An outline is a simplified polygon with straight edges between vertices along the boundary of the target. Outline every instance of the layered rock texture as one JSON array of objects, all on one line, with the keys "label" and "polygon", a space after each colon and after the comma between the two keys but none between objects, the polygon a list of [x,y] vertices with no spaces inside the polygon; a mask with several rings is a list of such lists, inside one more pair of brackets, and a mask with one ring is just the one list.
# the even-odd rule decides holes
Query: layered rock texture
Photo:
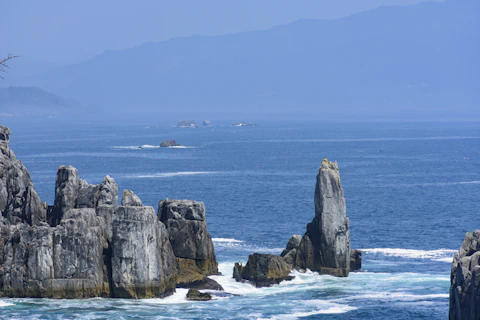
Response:
[{"label": "layered rock texture", "polygon": [[[159,202],[158,209],[158,214],[160,221],[164,223],[169,233],[169,239],[172,245],[179,269],[177,280],[178,285],[184,287],[190,287],[203,288],[203,284],[209,288],[213,285],[212,280],[207,278],[208,275],[214,275],[218,274],[218,267],[215,255],[213,243],[210,235],[207,231],[205,205],[201,202],[186,200],[170,200],[166,199]],[[221,289],[220,284],[217,289]]]},{"label": "layered rock texture", "polygon": [[450,301],[449,319],[454,320],[480,320],[480,229],[472,233],[467,233],[463,243],[458,252],[454,255],[451,272]]},{"label": "layered rock texture", "polygon": [[[161,221],[153,208],[142,204],[141,199],[131,191],[125,191],[118,207],[118,187],[113,178],[106,176],[101,184],[93,185],[79,178],[77,169],[70,166],[59,167],[56,177],[54,206],[50,206],[40,201],[27,170],[9,148],[9,129],[0,125],[0,296],[13,297],[76,298],[102,297],[139,298],[165,297],[175,292],[179,270],[184,271],[183,264],[193,264],[203,280],[207,282],[206,275],[217,273],[217,264],[211,239],[206,229],[205,212],[203,203],[183,201],[177,202],[163,201],[167,226]],[[185,239],[186,248],[182,248],[180,244]],[[183,279],[186,284],[195,280]]]}]

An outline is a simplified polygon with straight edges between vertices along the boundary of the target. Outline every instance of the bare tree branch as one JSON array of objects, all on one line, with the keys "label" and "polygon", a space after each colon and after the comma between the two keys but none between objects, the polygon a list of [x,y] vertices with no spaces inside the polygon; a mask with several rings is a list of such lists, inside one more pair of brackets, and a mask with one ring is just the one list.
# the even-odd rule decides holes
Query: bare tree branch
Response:
[{"label": "bare tree branch", "polygon": [[[9,68],[6,62],[14,58],[20,57],[18,56],[17,56],[9,54],[7,57],[1,60],[0,61],[0,72],[7,72],[6,69]],[[0,78],[3,79],[5,78],[0,75]]]}]

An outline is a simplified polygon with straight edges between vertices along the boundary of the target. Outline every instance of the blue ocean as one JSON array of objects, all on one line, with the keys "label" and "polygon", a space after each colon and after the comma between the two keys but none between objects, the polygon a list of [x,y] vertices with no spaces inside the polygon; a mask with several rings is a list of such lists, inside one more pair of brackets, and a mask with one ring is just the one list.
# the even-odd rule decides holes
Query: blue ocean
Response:
[{"label": "blue ocean", "polygon": [[[29,124],[4,120],[2,124],[12,128],[11,148],[27,167],[43,202],[53,203],[56,171],[60,165],[72,165],[78,168],[80,177],[91,183],[100,183],[107,174],[115,178],[121,193],[124,189],[133,190],[145,204],[156,208],[161,198],[202,200],[206,205],[208,229],[213,238],[221,276],[212,277],[225,288],[225,292],[213,292],[214,300],[206,302],[190,302],[185,299],[187,289],[178,289],[174,295],[163,299],[127,300],[117,299],[59,300],[37,299],[0,299],[0,319],[156,319],[165,318],[188,319],[389,319],[448,319],[448,296],[452,257],[461,244],[466,232],[480,228],[480,123],[317,122],[259,123],[259,127],[230,127],[227,122],[199,128],[177,128],[172,125],[93,123],[78,125],[47,120]],[[350,221],[351,248],[363,249],[363,270],[343,279],[309,272],[297,274],[294,280],[267,288],[257,288],[231,279],[234,262],[246,262],[248,255],[255,252],[280,254],[292,234],[302,234],[314,216],[313,198],[317,171],[323,158],[338,162]],[[174,139],[184,147],[158,148],[164,139]]]}]

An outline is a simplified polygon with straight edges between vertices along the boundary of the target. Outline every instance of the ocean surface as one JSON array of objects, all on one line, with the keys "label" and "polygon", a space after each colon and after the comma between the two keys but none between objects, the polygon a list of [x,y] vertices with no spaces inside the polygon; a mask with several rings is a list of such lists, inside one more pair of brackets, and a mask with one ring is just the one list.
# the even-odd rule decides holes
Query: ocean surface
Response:
[{"label": "ocean surface", "polygon": [[[29,170],[37,191],[43,201],[53,204],[56,169],[61,165],[72,165],[78,168],[81,178],[99,184],[107,173],[117,181],[120,193],[125,189],[133,190],[145,204],[156,208],[161,198],[202,200],[206,205],[208,229],[214,239],[216,254],[222,276],[212,277],[224,286],[225,293],[214,293],[214,300],[207,302],[189,302],[185,300],[186,289],[178,289],[174,295],[164,299],[128,300],[102,299],[74,300],[20,299],[0,299],[0,319],[57,319],[66,318],[99,319],[175,318],[182,319],[285,319],[308,318],[343,319],[447,319],[449,281],[452,256],[460,246],[466,233],[480,227],[480,123],[262,123],[257,127],[214,126],[203,128],[175,128],[170,125],[60,124],[54,121],[30,124],[2,121],[12,129],[11,147]],[[259,289],[235,281],[231,278],[234,261],[246,261],[248,255],[255,252],[279,254],[293,234],[304,234],[307,223],[314,217],[313,197],[317,170],[323,158],[338,162],[350,220],[351,247],[364,250],[363,272],[353,273],[345,279],[311,273],[295,273],[295,279],[272,287]],[[164,139],[174,139],[185,148],[158,148]]]}]

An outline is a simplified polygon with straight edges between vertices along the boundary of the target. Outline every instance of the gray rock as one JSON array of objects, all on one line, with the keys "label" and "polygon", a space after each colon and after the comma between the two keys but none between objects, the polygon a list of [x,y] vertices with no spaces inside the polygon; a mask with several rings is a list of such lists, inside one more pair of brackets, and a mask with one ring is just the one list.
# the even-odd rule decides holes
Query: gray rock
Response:
[{"label": "gray rock", "polygon": [[458,252],[454,255],[451,272],[450,300],[449,319],[454,320],[480,320],[480,230],[477,230],[472,233],[467,233],[463,243]]},{"label": "gray rock", "polygon": [[53,209],[49,220],[52,226],[58,225],[67,211],[74,208],[95,208],[99,206],[118,206],[118,187],[114,179],[107,175],[101,184],[97,185],[88,184],[86,181],[80,179],[77,169],[71,166],[60,166],[57,172],[56,179],[55,199]]},{"label": "gray rock", "polygon": [[324,159],[318,172],[314,199],[315,203],[315,218],[307,226],[307,231],[298,247],[296,256],[295,267],[302,269],[308,269],[324,274],[344,277],[348,276],[350,268],[350,244],[349,221],[346,215],[346,208],[344,196],[337,164]]},{"label": "gray rock", "polygon": [[290,250],[295,249],[300,245],[302,238],[302,236],[300,235],[293,235],[288,242],[286,248],[286,250]]},{"label": "gray rock", "polygon": [[236,263],[234,267],[234,277],[236,281],[242,281],[246,280],[248,281],[257,287],[262,287],[269,286],[280,283],[281,281],[294,279],[289,275],[292,268],[285,261],[282,257],[271,254],[262,254],[254,253],[253,255],[249,255],[247,264],[243,267],[240,264]]},{"label": "gray rock", "polygon": [[57,227],[41,226],[30,226],[26,224],[20,224],[2,228],[0,238],[3,238],[3,259],[0,259],[3,274],[0,288],[5,296],[12,297],[76,298],[103,297],[108,297],[110,293],[103,252],[107,244],[104,235],[104,220],[96,216],[94,209],[73,209],[66,212],[65,217]]},{"label": "gray rock", "polygon": [[205,120],[202,122],[202,126],[206,127],[207,126],[211,126],[211,122],[209,120]]},{"label": "gray rock", "polygon": [[139,197],[136,195],[135,195],[133,191],[125,190],[124,190],[121,201],[121,205],[124,206],[143,206],[143,204]]},{"label": "gray rock", "polygon": [[116,209],[112,223],[112,283],[114,296],[120,298],[144,298],[163,297],[173,293],[176,285],[177,270],[175,256],[168,238],[168,232],[165,227],[158,219],[152,207],[145,207],[121,206]]},{"label": "gray rock", "polygon": [[215,255],[213,243],[210,235],[207,231],[205,209],[204,204],[201,202],[186,200],[166,200],[159,201],[158,212],[159,219],[166,225],[169,233],[169,237],[179,268],[179,273],[177,282],[179,286],[188,287],[190,283],[197,283],[200,281],[206,281],[206,276],[218,274],[218,266]]},{"label": "gray rock", "polygon": [[181,145],[177,143],[176,140],[164,140],[160,145],[160,147],[172,147],[179,146]]},{"label": "gray rock", "polygon": [[351,249],[350,252],[350,271],[357,271],[361,270],[362,266],[362,251],[353,249]]},{"label": "gray rock", "polygon": [[212,296],[208,293],[202,293],[196,289],[193,288],[188,291],[187,296],[186,295],[187,300],[196,301],[207,301],[212,299]]},{"label": "gray rock", "polygon": [[32,225],[40,225],[46,221],[46,209],[36,192],[28,171],[21,161],[17,160],[13,151],[9,149],[9,136],[11,133],[9,128],[0,126],[0,216],[4,216],[6,224],[11,224],[26,223]]}]

